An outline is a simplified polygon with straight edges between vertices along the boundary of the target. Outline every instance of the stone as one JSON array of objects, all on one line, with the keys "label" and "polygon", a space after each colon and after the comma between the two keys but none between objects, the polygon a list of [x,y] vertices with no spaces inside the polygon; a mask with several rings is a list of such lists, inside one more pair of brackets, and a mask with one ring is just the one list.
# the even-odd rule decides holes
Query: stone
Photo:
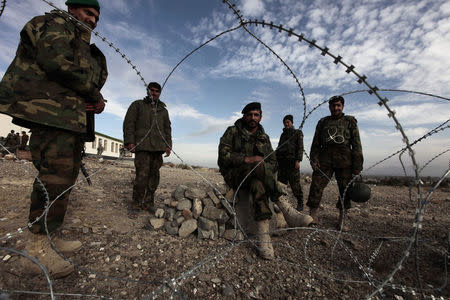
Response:
[{"label": "stone", "polygon": [[163,217],[169,221],[173,221],[176,211],[174,208],[170,208],[165,211],[165,216]]},{"label": "stone", "polygon": [[177,201],[180,201],[184,199],[185,190],[189,188],[188,187],[184,185],[178,185],[174,191],[172,193],[172,198]]},{"label": "stone", "polygon": [[226,229],[225,224],[219,224],[218,229],[218,234],[219,236],[223,236],[224,233]]},{"label": "stone", "polygon": [[16,157],[12,154],[6,154],[4,157],[5,160],[14,160],[15,158]]},{"label": "stone", "polygon": [[226,299],[235,299],[235,295],[234,290],[230,285],[226,284],[224,284],[222,288],[222,296]]},{"label": "stone", "polygon": [[181,237],[186,237],[192,233],[197,229],[197,220],[193,219],[191,219],[182,223],[180,228],[178,232],[178,235]]},{"label": "stone", "polygon": [[181,216],[177,218],[176,221],[177,225],[181,225],[185,220],[186,219],[182,216]]},{"label": "stone", "polygon": [[151,218],[150,217],[149,222],[154,229],[159,229],[163,227],[165,222],[165,219],[161,218]]},{"label": "stone", "polygon": [[203,211],[202,216],[203,216],[211,220],[216,220],[220,222],[220,223],[224,223],[229,219],[228,215],[223,209],[219,209],[212,206],[206,206]]},{"label": "stone", "polygon": [[192,213],[194,218],[198,218],[201,214],[203,210],[202,201],[199,199],[195,199],[193,200]]},{"label": "stone", "polygon": [[173,235],[177,235],[178,233],[178,226],[172,226],[172,222],[165,222],[164,225],[164,227],[167,233]]},{"label": "stone", "polygon": [[184,196],[187,198],[192,200],[197,199],[203,199],[201,198],[205,197],[205,193],[203,190],[195,188],[189,188],[185,190],[185,192]]},{"label": "stone", "polygon": [[158,218],[164,218],[164,209],[160,208],[158,208],[155,213],[155,217]]},{"label": "stone", "polygon": [[176,208],[178,205],[179,201],[171,201],[169,205],[171,207]]},{"label": "stone", "polygon": [[212,282],[216,284],[220,284],[221,283],[221,279],[219,278],[212,278],[211,281]]},{"label": "stone", "polygon": [[208,206],[214,206],[214,205],[213,201],[209,198],[204,198],[201,200],[203,204],[205,207]]},{"label": "stone", "polygon": [[213,190],[209,190],[207,193],[207,194],[209,197],[213,202],[216,207],[220,207],[221,206],[221,202],[215,194]]},{"label": "stone", "polygon": [[185,220],[188,220],[193,218],[193,214],[190,210],[186,209],[185,208],[182,212],[182,216],[183,216]]},{"label": "stone", "polygon": [[231,241],[236,240],[236,241],[240,241],[244,240],[244,237],[241,231],[239,230],[232,229],[228,229],[224,231],[223,237],[226,239]]},{"label": "stone", "polygon": [[210,220],[204,217],[199,217],[198,220],[198,227],[203,230],[207,231],[212,230],[216,230],[214,231],[218,232],[218,226],[216,221]]},{"label": "stone", "polygon": [[173,199],[168,198],[164,199],[164,203],[163,201],[164,205],[169,206],[171,205],[169,204],[173,201],[171,200]]},{"label": "stone", "polygon": [[191,200],[186,199],[179,201],[179,202],[177,206],[177,210],[183,211],[182,210],[186,209],[190,210],[192,206],[192,204]]},{"label": "stone", "polygon": [[200,239],[210,239],[214,240],[217,239],[217,235],[215,234],[214,230],[203,230],[199,228],[198,227],[197,233],[198,231],[197,237]]}]

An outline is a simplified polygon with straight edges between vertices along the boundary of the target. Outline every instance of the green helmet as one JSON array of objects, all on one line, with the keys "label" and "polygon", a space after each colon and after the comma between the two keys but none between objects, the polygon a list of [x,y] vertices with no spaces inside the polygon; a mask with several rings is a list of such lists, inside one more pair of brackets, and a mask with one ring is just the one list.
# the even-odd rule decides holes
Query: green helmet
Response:
[{"label": "green helmet", "polygon": [[363,203],[368,201],[369,200],[371,195],[371,191],[370,187],[362,182],[356,182],[350,191],[349,195],[352,201],[359,203]]}]

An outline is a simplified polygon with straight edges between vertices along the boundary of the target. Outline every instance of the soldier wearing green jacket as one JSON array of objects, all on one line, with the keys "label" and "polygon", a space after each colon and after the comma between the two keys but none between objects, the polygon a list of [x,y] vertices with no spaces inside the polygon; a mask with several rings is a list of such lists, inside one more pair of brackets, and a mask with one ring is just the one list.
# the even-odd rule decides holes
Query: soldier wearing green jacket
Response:
[{"label": "soldier wearing green jacket", "polygon": [[303,194],[300,179],[300,163],[302,160],[304,148],[303,145],[303,135],[302,131],[294,128],[293,123],[293,115],[286,115],[283,119],[284,128],[279,140],[278,146],[276,152],[276,156],[278,164],[278,180],[285,184],[289,183],[293,192],[293,193],[297,200],[297,211],[303,211]]},{"label": "soldier wearing green jacket", "polygon": [[363,156],[357,121],[353,116],[346,115],[342,112],[344,107],[344,98],[340,96],[332,96],[329,101],[329,108],[331,115],[323,118],[318,122],[311,147],[310,158],[310,162],[313,169],[312,181],[307,204],[310,208],[310,215],[313,217],[314,223],[318,224],[318,211],[323,192],[330,179],[334,174],[338,184],[340,196],[336,205],[340,212],[339,221],[337,226],[339,230],[344,229],[344,218],[346,210],[350,208],[351,204],[348,189],[344,199],[341,199],[347,186],[351,180],[353,175],[358,175],[361,171],[363,167]]},{"label": "soldier wearing green jacket", "polygon": [[132,103],[128,109],[123,124],[124,144],[126,148],[135,154],[135,158],[134,162],[136,170],[136,176],[133,191],[133,206],[129,214],[129,218],[135,218],[137,213],[136,211],[140,208],[153,212],[154,208],[154,194],[159,184],[160,176],[159,170],[163,162],[162,153],[167,157],[170,155],[172,146],[171,129],[171,124],[166,106],[159,98],[161,93],[161,87],[157,82],[152,82],[148,84],[147,90],[148,96],[141,100],[137,100]]},{"label": "soldier wearing green jacket", "polygon": [[[50,246],[45,235],[45,226],[43,214],[48,201],[53,202],[48,211],[46,224],[49,231],[53,232],[62,224],[67,208],[71,186],[75,183],[80,168],[83,139],[94,136],[93,113],[102,113],[105,103],[100,91],[106,80],[107,72],[105,57],[95,45],[90,44],[91,30],[95,28],[99,19],[100,7],[97,0],[67,0],[68,13],[56,10],[41,16],[35,17],[26,24],[20,34],[21,39],[14,59],[0,82],[0,112],[12,116],[14,124],[31,129],[31,136],[29,145],[33,162],[39,173],[33,185],[29,217],[31,235],[28,240],[26,248],[30,255],[36,256],[55,278],[67,275],[73,271],[73,266],[58,256]],[[53,239],[57,247],[64,253],[70,253],[81,247],[81,243],[77,241],[71,242]],[[23,267],[30,272],[40,271],[33,262],[26,260]]]}]

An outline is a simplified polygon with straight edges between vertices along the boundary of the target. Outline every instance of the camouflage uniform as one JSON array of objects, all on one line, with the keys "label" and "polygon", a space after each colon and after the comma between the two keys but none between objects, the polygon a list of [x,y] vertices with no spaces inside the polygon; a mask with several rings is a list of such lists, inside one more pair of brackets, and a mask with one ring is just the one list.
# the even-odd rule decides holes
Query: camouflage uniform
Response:
[{"label": "camouflage uniform", "polygon": [[302,161],[303,153],[304,149],[303,144],[303,134],[301,130],[297,130],[294,128],[284,128],[280,138],[276,153],[278,165],[278,180],[286,185],[289,182],[294,195],[298,202],[298,204],[303,206],[303,194],[300,179],[300,170],[295,168],[296,161]]},{"label": "camouflage uniform", "polygon": [[160,178],[160,174],[159,170],[163,162],[162,154],[165,152],[167,147],[172,147],[171,130],[171,124],[166,106],[162,101],[157,100],[156,105],[148,96],[143,99],[134,101],[129,107],[123,123],[124,144],[136,144],[134,162],[136,169],[136,177],[133,189],[133,199],[134,203],[149,207],[153,204],[154,198],[154,194],[159,184]]},{"label": "camouflage uniform", "polygon": [[[83,29],[61,12],[55,10],[42,16],[37,16],[27,23],[21,32],[21,38],[15,58],[7,70],[0,84],[0,112],[13,116],[13,123],[31,129],[30,147],[33,163],[39,171],[38,179],[43,183],[51,201],[59,197],[49,211],[47,219],[50,231],[56,229],[62,222],[66,211],[70,189],[60,196],[58,195],[73,185],[79,172],[83,137],[93,136],[93,114],[86,114],[85,102],[95,103],[103,100],[100,91],[107,78],[106,59],[95,45],[90,45],[90,32]],[[45,190],[35,181],[32,193],[29,220],[32,221],[43,212],[46,204]],[[43,218],[30,229],[34,232],[43,232]]]},{"label": "camouflage uniform", "polygon": [[[254,168],[256,164],[246,164],[243,159],[254,155],[265,157],[273,152],[269,137],[264,131],[263,127],[260,124],[255,134],[251,134],[246,128],[245,129],[243,119],[238,119],[233,126],[228,127],[224,134],[220,139],[218,163],[220,172],[228,186],[236,190],[246,175]],[[255,221],[270,219],[272,215],[269,205],[269,197],[276,197],[277,193],[276,178],[274,173],[276,168],[276,160],[275,155],[269,155],[262,164],[247,177],[241,187],[248,188],[253,195],[255,216]]]},{"label": "camouflage uniform", "polygon": [[[318,122],[311,148],[310,156],[311,162],[319,162],[320,170],[313,171],[312,180],[307,205],[311,208],[315,208],[319,207],[323,192],[331,177],[335,174],[339,189],[340,195],[342,196],[346,187],[352,178],[353,171],[362,171],[363,160],[362,148],[357,125],[357,120],[352,116],[347,116],[342,113],[341,117],[336,118],[329,116],[323,118]],[[344,202],[344,208],[349,209],[351,205],[348,190]],[[341,208],[341,202],[339,199],[335,207]]]}]

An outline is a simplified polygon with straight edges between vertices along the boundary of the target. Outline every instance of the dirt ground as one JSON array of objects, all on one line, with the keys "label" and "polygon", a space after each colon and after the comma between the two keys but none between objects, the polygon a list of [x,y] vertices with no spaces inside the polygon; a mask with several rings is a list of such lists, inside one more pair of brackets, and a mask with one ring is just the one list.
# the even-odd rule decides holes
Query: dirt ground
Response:
[{"label": "dirt ground", "polygon": [[[413,246],[406,257],[405,252],[413,235],[416,196],[410,201],[408,187],[372,186],[372,199],[366,204],[354,204],[349,213],[350,232],[340,234],[334,230],[338,214],[335,205],[337,194],[337,184],[330,184],[325,191],[320,212],[321,224],[316,228],[303,228],[275,233],[272,238],[276,259],[272,261],[265,261],[256,256],[250,240],[233,243],[224,239],[212,240],[200,240],[193,235],[184,238],[168,235],[162,230],[153,230],[148,222],[149,213],[141,212],[136,220],[127,218],[127,209],[131,200],[134,167],[130,161],[105,161],[101,163],[89,157],[85,162],[94,184],[89,187],[81,175],[71,194],[71,201],[61,233],[66,239],[80,239],[84,247],[70,258],[76,267],[76,272],[65,278],[52,281],[53,292],[61,294],[57,299],[98,298],[127,299],[150,299],[154,296],[161,299],[301,299],[358,299],[370,296],[380,299],[415,299],[437,297],[450,298],[447,270],[450,194],[450,190],[442,188],[435,191],[426,207],[422,227],[419,232],[417,247]],[[35,173],[32,164],[0,160],[0,247],[23,250],[25,242],[16,229],[26,226],[31,187]],[[32,277],[17,265],[18,255],[0,249],[0,293],[6,294],[7,299],[49,299],[49,286],[44,276]],[[161,170],[161,182],[156,197],[157,203],[162,203],[179,184],[203,185],[202,178],[191,170],[165,166]],[[198,169],[199,173],[213,184],[223,184],[222,178],[216,170]],[[394,275],[381,292],[374,292],[395,271]],[[304,195],[308,195],[309,183],[303,183]],[[422,192],[426,194],[430,188],[424,187]],[[43,292],[39,296],[31,292]],[[5,236],[12,232],[11,239]]]}]

